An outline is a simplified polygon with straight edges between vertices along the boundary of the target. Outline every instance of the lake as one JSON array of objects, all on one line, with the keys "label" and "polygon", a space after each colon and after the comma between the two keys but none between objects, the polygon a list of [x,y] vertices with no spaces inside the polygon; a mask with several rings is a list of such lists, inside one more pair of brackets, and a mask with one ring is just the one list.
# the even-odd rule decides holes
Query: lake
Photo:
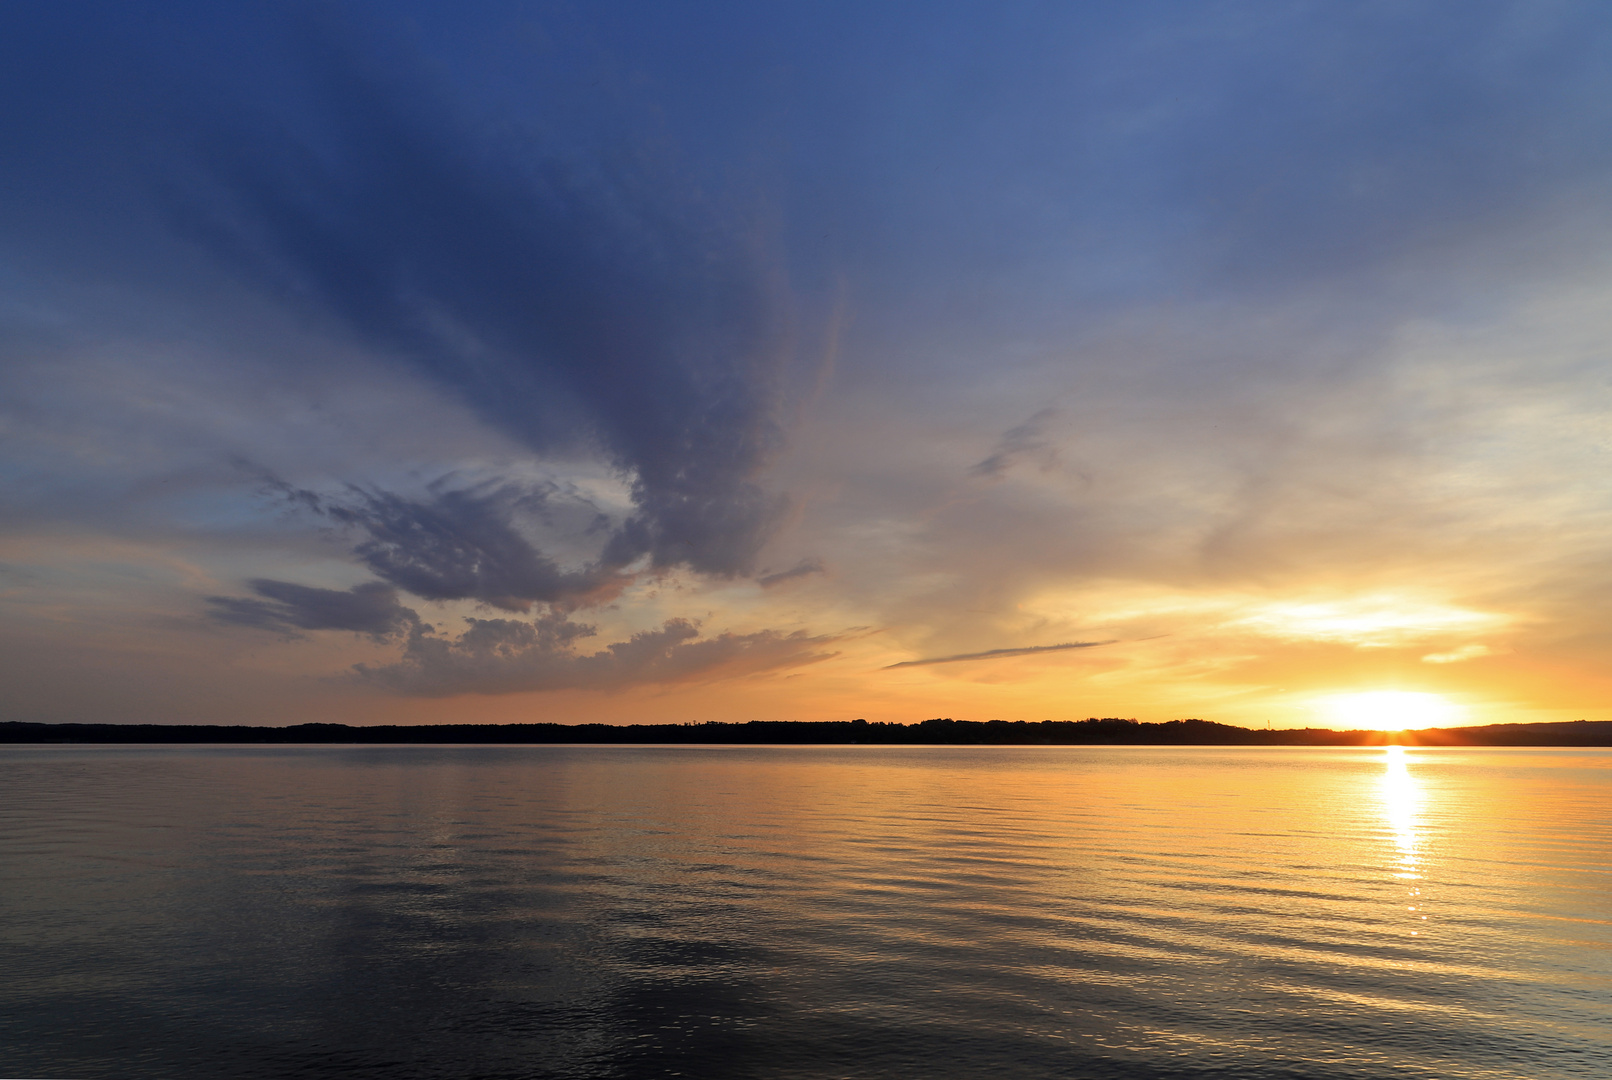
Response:
[{"label": "lake", "polygon": [[326,746],[292,747],[9,746],[0,755],[0,1075],[37,1077],[744,1078],[1596,1078],[1612,1077],[1612,751],[1382,748]]}]

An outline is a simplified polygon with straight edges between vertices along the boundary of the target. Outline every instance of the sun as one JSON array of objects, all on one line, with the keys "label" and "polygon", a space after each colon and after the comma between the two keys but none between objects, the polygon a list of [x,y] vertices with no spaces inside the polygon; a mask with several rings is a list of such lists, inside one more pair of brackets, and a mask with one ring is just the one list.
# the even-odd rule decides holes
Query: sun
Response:
[{"label": "sun", "polygon": [[1336,724],[1345,728],[1392,731],[1447,726],[1457,723],[1464,718],[1465,709],[1438,694],[1403,691],[1375,691],[1329,696],[1318,701]]}]

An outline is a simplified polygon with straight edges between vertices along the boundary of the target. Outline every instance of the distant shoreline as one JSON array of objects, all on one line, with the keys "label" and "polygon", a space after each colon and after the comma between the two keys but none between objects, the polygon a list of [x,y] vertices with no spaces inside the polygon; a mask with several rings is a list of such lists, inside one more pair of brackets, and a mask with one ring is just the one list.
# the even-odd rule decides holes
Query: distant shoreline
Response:
[{"label": "distant shoreline", "polygon": [[857,721],[751,721],[746,723],[656,724],[629,725],[537,723],[490,725],[466,724],[353,726],[311,722],[283,727],[214,725],[101,724],[0,722],[0,744],[40,743],[189,744],[543,744],[970,745],[1367,746],[1378,745],[1533,747],[1612,746],[1612,721],[1508,724],[1387,732],[1370,730],[1292,729],[1252,729],[1193,719],[1152,724],[1117,718],[1038,722],[966,721],[938,718],[910,724]]}]

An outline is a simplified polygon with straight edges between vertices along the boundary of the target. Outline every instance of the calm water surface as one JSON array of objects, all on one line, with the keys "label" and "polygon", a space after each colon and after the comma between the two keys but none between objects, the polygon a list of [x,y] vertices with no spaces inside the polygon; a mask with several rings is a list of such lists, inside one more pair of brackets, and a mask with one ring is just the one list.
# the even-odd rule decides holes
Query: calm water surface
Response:
[{"label": "calm water surface", "polygon": [[725,747],[11,747],[0,750],[0,1075],[45,1077],[1066,1078],[1609,1078],[1612,1063],[1612,752],[1566,750]]}]

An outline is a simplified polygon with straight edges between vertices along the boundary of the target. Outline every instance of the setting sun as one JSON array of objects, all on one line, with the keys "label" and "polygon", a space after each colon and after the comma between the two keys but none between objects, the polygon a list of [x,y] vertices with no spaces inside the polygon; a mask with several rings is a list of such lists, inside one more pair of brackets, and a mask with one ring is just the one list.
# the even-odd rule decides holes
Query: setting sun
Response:
[{"label": "setting sun", "polygon": [[1465,709],[1440,695],[1423,692],[1391,691],[1376,691],[1337,695],[1322,699],[1320,703],[1334,723],[1347,728],[1391,731],[1453,725],[1464,719]]}]

